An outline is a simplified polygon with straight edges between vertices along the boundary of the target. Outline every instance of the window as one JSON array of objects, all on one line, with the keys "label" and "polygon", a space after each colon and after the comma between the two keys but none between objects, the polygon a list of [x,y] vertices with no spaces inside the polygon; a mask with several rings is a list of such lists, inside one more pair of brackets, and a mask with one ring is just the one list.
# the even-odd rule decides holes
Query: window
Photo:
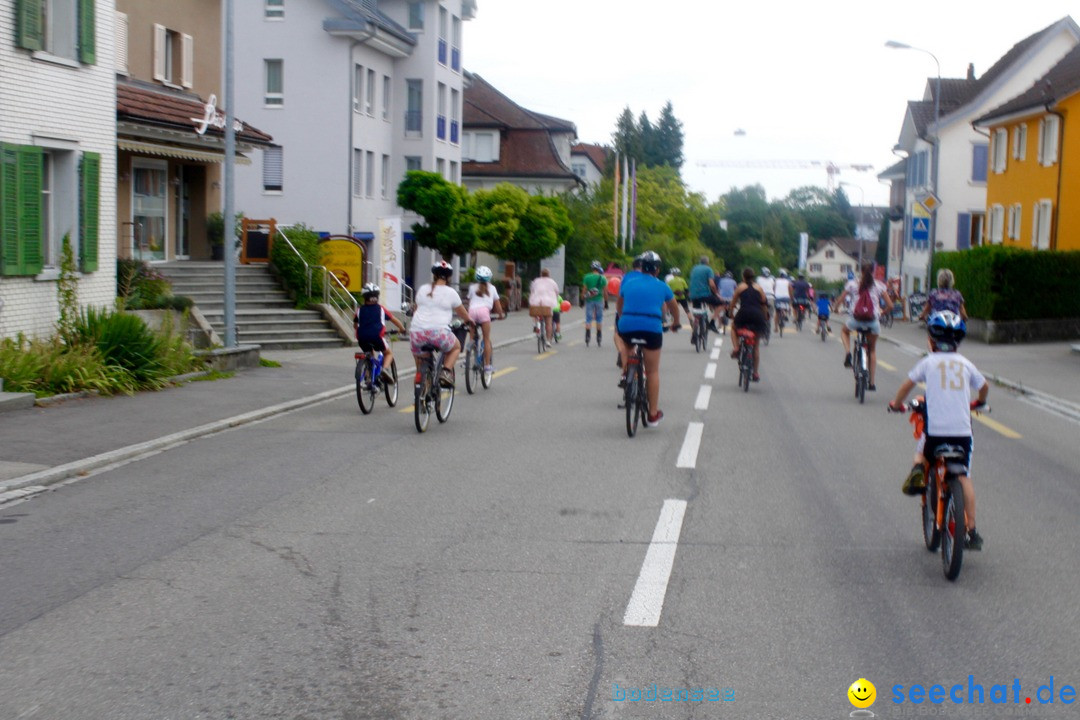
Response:
[{"label": "window", "polygon": [[992,168],[997,175],[1005,172],[1007,168],[1008,145],[1007,134],[1007,129],[1000,128],[993,131],[992,148],[993,153]]},{"label": "window", "polygon": [[459,145],[460,139],[459,108],[460,98],[460,92],[456,89],[451,89],[450,112],[450,143]]},{"label": "window", "polygon": [[994,205],[990,207],[989,220],[989,239],[991,244],[1001,244],[1003,240],[1004,228],[1004,207],[1000,205]]},{"label": "window", "polygon": [[76,250],[82,272],[97,271],[98,232],[99,222],[100,154],[87,152],[79,153],[72,150],[2,144],[0,148],[0,274],[8,276],[38,275],[46,265],[59,266],[62,239],[66,235]]},{"label": "window", "polygon": [[266,19],[284,19],[284,0],[265,0],[265,9],[264,14]]},{"label": "window", "polygon": [[382,111],[382,118],[386,121],[390,121],[391,95],[391,80],[389,76],[385,75],[383,77],[383,92],[382,96],[383,100]]},{"label": "window", "polygon": [[908,185],[913,188],[918,187],[926,187],[928,180],[928,163],[929,153],[926,151],[921,151],[908,158],[907,179]]},{"label": "window", "polygon": [[436,163],[435,172],[441,176],[445,179],[445,160],[442,158],[437,158]]},{"label": "window", "polygon": [[365,99],[365,111],[367,115],[374,116],[376,85],[376,72],[372,69],[367,69],[367,81]]},{"label": "window", "polygon": [[1043,250],[1048,250],[1050,247],[1050,243],[1052,224],[1052,212],[1053,208],[1052,201],[1048,199],[1044,199],[1039,201],[1035,206],[1034,213],[1033,233],[1032,244],[1036,249]]},{"label": "window", "polygon": [[854,268],[851,264],[840,264],[840,271],[843,273],[853,272]]},{"label": "window", "polygon": [[450,171],[449,181],[453,183],[460,183],[459,170],[459,164],[455,161],[451,160],[449,163],[449,167]]},{"label": "window", "polygon": [[365,74],[363,66],[359,64],[354,64],[353,91],[352,103],[354,112],[361,113],[361,99],[363,96],[363,83]]},{"label": "window", "polygon": [[383,153],[381,160],[381,175],[380,182],[381,196],[384,200],[388,198],[388,192],[390,168],[390,156]]},{"label": "window", "polygon": [[487,131],[483,132],[470,132],[464,133],[462,145],[462,160],[477,162],[496,162],[499,158],[497,136],[495,131]]},{"label": "window", "polygon": [[448,13],[445,7],[439,6],[439,13],[438,39],[437,56],[439,64],[446,66],[448,57],[448,44],[447,40],[448,26]]},{"label": "window", "polygon": [[583,179],[586,177],[586,163],[575,163],[577,162],[571,164],[571,169],[574,175]]},{"label": "window", "polygon": [[458,16],[453,16],[452,21],[451,52],[451,69],[456,72],[460,72],[461,66],[461,37],[462,27],[461,20]]},{"label": "window", "polygon": [[825,258],[828,259],[834,259],[835,257],[835,251],[831,249],[827,249],[825,252]]},{"label": "window", "polygon": [[408,2],[408,29],[413,30],[423,30],[424,26],[424,2]]},{"label": "window", "polygon": [[193,54],[193,38],[189,35],[170,30],[163,25],[154,24],[154,64],[153,79],[164,84],[191,88],[193,84],[194,59]]},{"label": "window", "polygon": [[809,271],[812,273],[822,273],[822,265],[819,263],[809,263]]},{"label": "window", "polygon": [[263,149],[263,188],[264,192],[281,192],[283,189],[283,148],[280,146],[271,146]]},{"label": "window", "polygon": [[374,165],[375,153],[368,150],[365,154],[365,179],[366,197],[372,198],[374,193]]},{"label": "window", "polygon": [[147,160],[139,158],[133,160],[132,179],[132,220],[135,228],[136,258],[146,260],[164,260],[166,256],[167,222],[167,163],[162,160]]},{"label": "window", "polygon": [[357,149],[353,149],[353,166],[352,189],[352,195],[355,197],[363,197],[363,150]]},{"label": "window", "polygon": [[1019,123],[1013,130],[1013,145],[1012,154],[1013,158],[1021,161],[1026,159],[1027,135],[1027,123]]},{"label": "window", "polygon": [[987,178],[988,148],[986,144],[977,143],[972,146],[972,172],[971,181],[978,183],[985,183]]},{"label": "window", "polygon": [[87,64],[94,64],[96,60],[95,15],[95,0],[24,0],[16,3],[17,45],[27,50],[44,52],[53,56]]},{"label": "window", "polygon": [[1021,237],[1022,206],[1019,202],[1010,206],[1008,216],[1008,238],[1014,240],[1019,240]]},{"label": "window", "polygon": [[406,156],[405,158],[406,172],[415,170],[417,171],[422,170],[422,158],[417,156]]},{"label": "window", "polygon": [[407,104],[405,129],[407,133],[422,134],[423,120],[423,81],[418,79],[406,80],[407,88]]},{"label": "window", "polygon": [[265,89],[264,102],[266,106],[283,106],[283,60],[277,59],[268,59],[264,61]]},{"label": "window", "polygon": [[440,82],[437,86],[437,102],[436,137],[441,140],[445,140],[447,136],[446,102],[447,98],[447,86]]},{"label": "window", "polygon": [[1055,164],[1058,160],[1059,130],[1059,118],[1055,116],[1047,116],[1040,121],[1038,143],[1039,150],[1038,160],[1041,165],[1048,166]]}]

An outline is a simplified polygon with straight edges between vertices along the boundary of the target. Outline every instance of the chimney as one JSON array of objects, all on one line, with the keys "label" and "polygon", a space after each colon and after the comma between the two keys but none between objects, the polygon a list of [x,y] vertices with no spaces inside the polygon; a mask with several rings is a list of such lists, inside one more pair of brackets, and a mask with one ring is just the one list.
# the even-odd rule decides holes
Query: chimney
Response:
[{"label": "chimney", "polygon": [[974,63],[969,63],[967,74],[967,80],[972,81],[976,79],[974,67]]}]

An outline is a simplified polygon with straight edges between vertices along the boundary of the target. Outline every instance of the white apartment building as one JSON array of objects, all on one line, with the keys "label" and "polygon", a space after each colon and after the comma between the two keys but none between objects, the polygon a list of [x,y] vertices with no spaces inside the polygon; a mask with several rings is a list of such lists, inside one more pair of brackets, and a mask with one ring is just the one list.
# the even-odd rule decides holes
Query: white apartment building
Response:
[{"label": "white apartment building", "polygon": [[110,305],[116,297],[115,167],[116,163],[116,87],[114,59],[114,4],[112,0],[0,0],[0,267],[0,337],[12,337],[20,333],[43,338],[53,335],[59,314],[56,281],[60,273],[62,239],[69,236],[79,273],[78,297],[81,305]]},{"label": "white apartment building", "polygon": [[[941,78],[936,123],[934,116],[934,97],[938,84],[937,77],[928,79],[923,101],[909,102],[896,150],[907,154],[903,259],[889,269],[889,276],[902,276],[904,293],[925,291],[929,269],[931,240],[936,238],[936,252],[971,248],[985,241],[986,179],[988,156],[988,139],[971,125],[975,119],[1028,89],[1080,41],[1080,27],[1068,16],[1018,42],[981,77],[975,78],[974,68],[969,68],[967,78]],[[934,172],[937,176],[935,196],[941,201],[931,216],[918,202],[935,188]],[[934,160],[935,137],[939,147],[936,166]]]},{"label": "white apartment building", "polygon": [[[463,23],[475,17],[476,0],[254,0],[236,4],[236,113],[273,136],[276,146],[260,154],[249,167],[237,167],[237,210],[252,218],[273,218],[283,225],[302,223],[319,232],[354,237],[372,251],[380,218],[405,215],[396,204],[396,188],[408,170],[436,171],[450,182],[461,183],[462,47]],[[401,222],[404,231],[405,281],[412,286],[426,280],[432,253],[415,247],[408,229],[418,218],[405,216]]]}]

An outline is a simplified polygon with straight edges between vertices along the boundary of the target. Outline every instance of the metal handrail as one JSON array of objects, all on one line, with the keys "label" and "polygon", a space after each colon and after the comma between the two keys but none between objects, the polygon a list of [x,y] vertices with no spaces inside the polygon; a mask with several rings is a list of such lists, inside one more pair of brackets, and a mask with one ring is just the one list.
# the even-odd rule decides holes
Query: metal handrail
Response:
[{"label": "metal handrail", "polygon": [[[351,320],[359,306],[356,300],[336,276],[329,272],[325,266],[320,265],[314,266],[309,264],[284,232],[282,226],[277,226],[277,231],[285,241],[288,246],[304,266],[306,282],[306,296],[311,298],[312,271],[317,268],[323,272],[323,302],[328,305],[332,304],[340,310],[347,308],[351,310],[353,314],[347,319]],[[329,282],[327,278],[332,278],[333,283]],[[331,286],[336,284],[336,288]]]}]

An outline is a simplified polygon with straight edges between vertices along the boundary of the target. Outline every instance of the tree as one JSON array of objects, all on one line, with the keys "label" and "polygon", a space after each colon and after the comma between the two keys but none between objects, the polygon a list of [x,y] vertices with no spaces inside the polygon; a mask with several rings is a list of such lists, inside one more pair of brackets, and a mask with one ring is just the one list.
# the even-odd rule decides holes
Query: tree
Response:
[{"label": "tree", "polygon": [[450,183],[437,173],[420,171],[409,171],[398,188],[397,197],[398,205],[421,216],[425,222],[413,224],[412,229],[418,245],[436,250],[444,258],[471,253],[477,242],[475,226],[469,213],[464,212],[468,193],[463,187]]},{"label": "tree", "polygon": [[491,190],[476,190],[469,197],[468,210],[476,229],[477,239],[477,249],[490,253],[498,257],[511,258],[507,251],[520,227],[521,217],[525,215],[529,202],[529,195],[522,189],[508,183],[501,183]]},{"label": "tree", "polygon": [[571,234],[573,228],[566,210],[561,201],[555,196],[529,196],[526,210],[520,218],[520,226],[506,249],[506,257],[523,262],[535,262],[554,255]]},{"label": "tree", "polygon": [[682,123],[675,117],[672,105],[669,100],[662,110],[658,123],[653,124],[643,110],[636,121],[629,107],[625,108],[616,121],[616,128],[613,138],[615,149],[619,152],[637,160],[638,166],[654,167],[666,165],[679,170],[684,162]]},{"label": "tree", "polygon": [[641,134],[628,105],[622,112],[616,122],[616,130],[612,137],[614,147],[617,152],[625,156],[641,158],[644,154],[644,149]]},{"label": "tree", "polygon": [[654,150],[656,157],[656,164],[664,164],[680,170],[684,163],[683,146],[684,139],[682,123],[675,117],[672,104],[669,100],[664,106],[654,130],[655,135]]}]

